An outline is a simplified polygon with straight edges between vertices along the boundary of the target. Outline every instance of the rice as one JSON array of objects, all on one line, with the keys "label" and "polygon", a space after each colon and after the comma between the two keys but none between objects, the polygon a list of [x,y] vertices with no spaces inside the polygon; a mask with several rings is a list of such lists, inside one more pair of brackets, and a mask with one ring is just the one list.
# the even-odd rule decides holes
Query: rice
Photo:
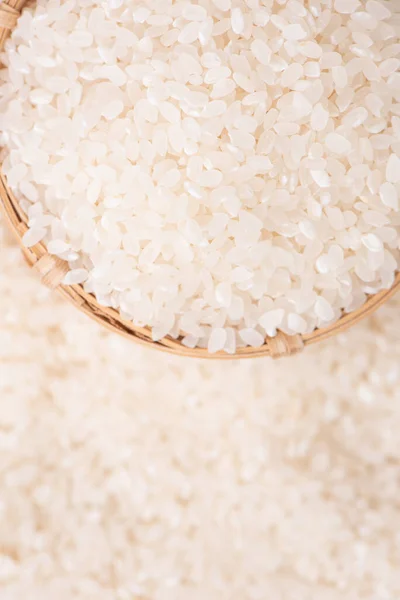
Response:
[{"label": "rice", "polygon": [[400,294],[375,316],[330,341],[312,346],[301,355],[273,363],[262,358],[250,361],[188,360],[150,350],[97,326],[57,295],[49,293],[20,259],[20,253],[0,220],[0,316],[2,343],[0,350],[0,486],[1,490],[0,565],[1,600],[398,600],[400,596],[399,490],[400,428]]},{"label": "rice", "polygon": [[266,335],[308,333],[363,305],[366,297],[392,285],[399,260],[400,130],[400,9],[394,2],[346,0],[300,2],[205,0],[199,2],[162,0],[113,2],[71,0],[40,2],[34,8],[25,9],[4,51],[0,93],[0,140],[7,152],[2,168],[30,223],[23,242],[29,247],[44,241],[49,251],[70,263],[65,284],[81,284],[103,304],[118,309],[124,318],[152,329],[154,340],[167,335],[182,338],[184,344],[231,352],[244,345],[260,346]]}]

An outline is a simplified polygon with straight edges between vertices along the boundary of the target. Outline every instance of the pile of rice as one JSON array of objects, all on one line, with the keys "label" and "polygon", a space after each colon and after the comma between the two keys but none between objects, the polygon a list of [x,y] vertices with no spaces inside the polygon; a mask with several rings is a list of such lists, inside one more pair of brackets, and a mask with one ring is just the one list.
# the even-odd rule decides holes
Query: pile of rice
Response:
[{"label": "pile of rice", "polygon": [[342,311],[356,310],[369,295],[391,286],[398,266],[400,222],[400,2],[382,0],[128,0],[39,0],[37,6],[24,11],[2,57],[7,67],[0,74],[0,141],[8,152],[2,168],[28,217],[30,228],[23,240],[28,247],[44,240],[49,252],[70,262],[65,284],[81,284],[103,304],[119,309],[123,317],[152,328],[154,339],[182,336],[184,345],[233,352],[241,345],[260,346],[279,329],[288,334],[307,333],[338,320]]},{"label": "pile of rice", "polygon": [[377,316],[341,336],[311,348],[299,356],[274,363],[262,358],[249,361],[189,361],[148,350],[103,330],[44,288],[20,259],[20,250],[3,240],[0,223],[0,465],[0,600],[396,600],[400,599],[400,296],[380,310]]}]

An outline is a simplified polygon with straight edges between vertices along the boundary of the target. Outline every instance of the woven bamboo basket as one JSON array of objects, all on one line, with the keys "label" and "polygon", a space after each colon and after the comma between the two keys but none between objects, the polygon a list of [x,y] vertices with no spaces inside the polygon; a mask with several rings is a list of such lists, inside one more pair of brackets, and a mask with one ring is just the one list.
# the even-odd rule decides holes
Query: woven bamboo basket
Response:
[{"label": "woven bamboo basket", "polygon": [[[343,315],[338,321],[329,327],[317,329],[310,334],[289,336],[280,332],[274,338],[266,338],[264,346],[257,348],[248,347],[238,349],[234,356],[221,352],[210,355],[207,350],[199,348],[189,349],[182,344],[180,339],[165,338],[156,342],[152,340],[150,329],[135,326],[132,322],[122,319],[118,311],[99,304],[94,296],[86,292],[81,285],[63,285],[62,281],[68,270],[68,263],[48,253],[42,242],[29,249],[23,246],[22,238],[28,228],[26,216],[9,188],[5,176],[0,172],[0,203],[10,228],[20,245],[24,256],[29,265],[37,271],[44,284],[57,291],[84,313],[110,330],[148,346],[179,355],[203,358],[214,358],[225,359],[270,356],[274,358],[298,353],[306,346],[326,339],[349,328],[365,317],[370,315],[390,298],[400,287],[400,271],[396,276],[393,286],[389,289],[369,297],[366,303],[356,311]],[[2,49],[5,41],[10,32],[15,26],[21,10],[26,4],[31,4],[30,0],[4,0],[0,5],[0,49]]]}]

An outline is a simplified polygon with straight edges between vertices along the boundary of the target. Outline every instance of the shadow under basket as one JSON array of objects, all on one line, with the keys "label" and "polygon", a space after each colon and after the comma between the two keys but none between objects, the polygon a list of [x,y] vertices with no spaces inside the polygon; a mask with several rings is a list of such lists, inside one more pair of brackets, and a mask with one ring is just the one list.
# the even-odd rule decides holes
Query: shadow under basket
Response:
[{"label": "shadow under basket", "polygon": [[[269,356],[273,358],[292,355],[302,351],[305,346],[324,340],[351,327],[365,317],[370,315],[390,298],[400,287],[400,271],[396,276],[392,287],[369,297],[364,305],[355,311],[344,315],[335,323],[325,328],[316,329],[311,334],[290,336],[280,332],[273,338],[266,338],[263,346],[256,348],[251,347],[239,348],[234,355],[221,352],[210,354],[206,349],[198,348],[191,349],[183,345],[181,339],[164,338],[158,341],[153,341],[150,329],[136,326],[131,322],[122,318],[117,310],[100,305],[92,294],[86,293],[81,285],[63,285],[62,281],[69,268],[66,262],[48,253],[46,247],[40,243],[28,249],[22,244],[22,237],[28,229],[26,216],[8,186],[4,176],[0,171],[0,202],[11,230],[17,238],[25,258],[29,265],[37,271],[43,283],[52,289],[55,289],[84,313],[110,330],[147,346],[178,355],[205,358],[226,359],[260,357]],[[5,40],[15,26],[21,10],[26,5],[32,3],[25,0],[4,0],[0,5],[0,50],[4,45]]]}]

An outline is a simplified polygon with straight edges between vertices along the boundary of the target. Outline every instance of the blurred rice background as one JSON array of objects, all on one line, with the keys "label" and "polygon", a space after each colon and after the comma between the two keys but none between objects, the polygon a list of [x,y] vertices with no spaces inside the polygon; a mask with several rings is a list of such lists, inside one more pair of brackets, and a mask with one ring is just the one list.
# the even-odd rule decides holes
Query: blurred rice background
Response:
[{"label": "blurred rice background", "polygon": [[265,359],[245,362],[198,362],[146,350],[103,330],[43,288],[26,266],[2,227],[0,231],[0,600],[400,600],[400,297],[350,333],[305,351],[301,356],[276,362]]}]

